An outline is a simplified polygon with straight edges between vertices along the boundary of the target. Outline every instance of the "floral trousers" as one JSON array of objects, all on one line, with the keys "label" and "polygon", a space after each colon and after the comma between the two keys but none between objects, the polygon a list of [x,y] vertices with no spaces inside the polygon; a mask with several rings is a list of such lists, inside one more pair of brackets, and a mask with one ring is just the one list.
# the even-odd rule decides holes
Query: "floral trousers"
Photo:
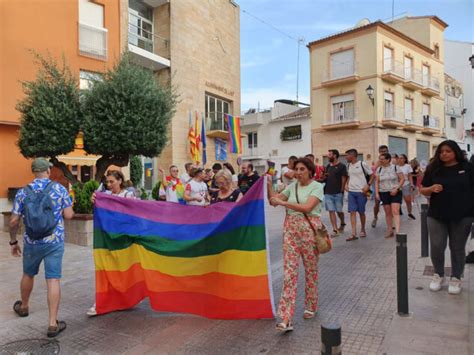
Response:
[{"label": "floral trousers", "polygon": [[[292,320],[294,315],[296,299],[298,275],[300,255],[301,256],[305,271],[305,309],[316,312],[318,303],[318,268],[319,254],[316,248],[314,233],[310,227],[308,222],[303,216],[291,215],[288,214],[284,222],[283,241],[283,249],[284,277],[282,295],[279,303],[278,312],[279,316],[284,320]],[[314,217],[308,216],[316,230],[321,225],[320,217]]]}]

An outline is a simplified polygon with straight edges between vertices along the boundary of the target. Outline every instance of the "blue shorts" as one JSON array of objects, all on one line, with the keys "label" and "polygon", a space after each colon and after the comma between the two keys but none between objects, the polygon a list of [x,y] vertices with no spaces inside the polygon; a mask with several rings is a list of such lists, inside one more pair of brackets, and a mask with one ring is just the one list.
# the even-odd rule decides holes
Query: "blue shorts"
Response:
[{"label": "blue shorts", "polygon": [[23,254],[23,273],[32,277],[38,274],[41,262],[44,261],[45,277],[47,279],[60,279],[62,271],[62,260],[64,252],[64,243],[46,243],[44,244],[25,244]]},{"label": "blue shorts", "polygon": [[365,214],[365,210],[367,201],[367,198],[365,194],[361,192],[355,192],[349,191],[348,196],[348,211],[349,213],[354,212],[358,212],[361,214]]},{"label": "blue shorts", "polygon": [[326,194],[324,197],[325,204],[325,208],[327,211],[334,212],[343,212],[343,193],[339,193],[337,194]]}]

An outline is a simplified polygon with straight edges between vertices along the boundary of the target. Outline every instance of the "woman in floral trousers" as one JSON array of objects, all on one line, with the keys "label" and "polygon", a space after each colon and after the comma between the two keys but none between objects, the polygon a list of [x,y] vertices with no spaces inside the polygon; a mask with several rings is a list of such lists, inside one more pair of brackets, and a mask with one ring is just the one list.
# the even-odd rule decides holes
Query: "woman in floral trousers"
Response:
[{"label": "woman in floral trousers", "polygon": [[[309,158],[300,158],[295,163],[295,176],[297,180],[291,184],[280,194],[275,193],[269,186],[267,190],[271,206],[284,206],[287,212],[283,229],[283,242],[284,276],[283,288],[278,310],[281,322],[276,325],[277,330],[286,332],[293,330],[293,318],[295,309],[299,262],[301,256],[305,271],[305,310],[303,316],[304,320],[313,318],[317,311],[318,299],[317,285],[318,281],[318,266],[319,254],[316,247],[314,233],[304,215],[306,214],[315,229],[321,226],[320,216],[321,212],[321,204],[324,195],[322,185],[312,179],[315,173],[314,163]],[[266,183],[272,184],[269,178]]]}]

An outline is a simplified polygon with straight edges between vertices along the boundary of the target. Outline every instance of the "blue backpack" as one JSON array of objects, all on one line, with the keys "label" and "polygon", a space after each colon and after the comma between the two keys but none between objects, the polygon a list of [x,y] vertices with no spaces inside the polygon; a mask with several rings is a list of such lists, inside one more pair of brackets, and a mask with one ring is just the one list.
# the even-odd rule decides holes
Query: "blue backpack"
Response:
[{"label": "blue backpack", "polygon": [[31,240],[39,240],[49,236],[54,232],[57,224],[53,209],[53,203],[49,193],[54,183],[50,181],[47,186],[40,192],[35,192],[28,184],[25,188],[26,197],[23,202],[24,206],[24,221],[26,233]]}]

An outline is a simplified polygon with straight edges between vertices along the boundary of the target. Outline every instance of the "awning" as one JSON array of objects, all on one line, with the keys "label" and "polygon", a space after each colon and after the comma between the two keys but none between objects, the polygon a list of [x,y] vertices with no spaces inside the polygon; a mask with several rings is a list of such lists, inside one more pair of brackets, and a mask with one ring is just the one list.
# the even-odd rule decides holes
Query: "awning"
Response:
[{"label": "awning", "polygon": [[101,157],[99,156],[94,155],[84,156],[78,156],[62,155],[57,157],[60,162],[63,162],[67,165],[92,166],[93,166],[97,163],[95,162]]}]

